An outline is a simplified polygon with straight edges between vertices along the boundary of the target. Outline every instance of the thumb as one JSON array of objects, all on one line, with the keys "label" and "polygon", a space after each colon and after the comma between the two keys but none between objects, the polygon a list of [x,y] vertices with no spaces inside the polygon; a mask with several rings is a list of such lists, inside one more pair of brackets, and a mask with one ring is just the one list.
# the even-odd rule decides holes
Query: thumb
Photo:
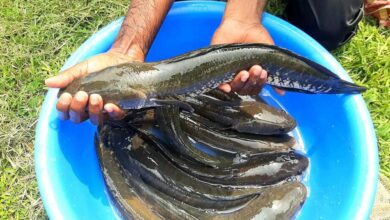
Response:
[{"label": "thumb", "polygon": [[88,66],[88,60],[80,63],[61,72],[57,75],[53,77],[51,77],[45,80],[46,87],[47,86],[51,88],[64,88],[74,80],[86,74],[87,74]]}]

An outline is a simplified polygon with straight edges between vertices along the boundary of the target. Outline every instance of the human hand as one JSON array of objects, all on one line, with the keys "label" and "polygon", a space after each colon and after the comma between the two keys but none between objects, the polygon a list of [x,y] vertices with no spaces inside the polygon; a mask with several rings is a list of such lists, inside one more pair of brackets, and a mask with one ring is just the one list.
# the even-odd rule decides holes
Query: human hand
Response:
[{"label": "human hand", "polygon": [[[65,93],[60,96],[57,102],[56,107],[59,113],[59,118],[63,120],[70,120],[75,123],[79,123],[89,118],[93,124],[98,124],[106,114],[103,115],[103,109],[107,112],[109,117],[113,119],[120,119],[124,116],[124,112],[117,106],[111,103],[103,103],[103,100],[101,96],[97,94],[88,94],[83,91],[79,91],[72,97],[70,93]],[[126,55],[115,50],[111,50],[105,53],[97,55],[70,68],[61,72],[57,75],[46,80],[45,83],[49,88],[64,88],[77,78],[81,77],[90,73],[99,71],[105,68],[135,60],[143,61],[144,57],[138,53],[130,53]]]},{"label": "human hand", "polygon": [[[211,42],[211,44],[240,43],[264,43],[273,45],[274,43],[268,32],[259,21],[248,23],[247,22],[233,19],[225,19],[215,32]],[[244,95],[257,95],[261,90],[267,79],[267,72],[258,65],[254,65],[248,70],[243,70],[239,72],[231,82],[222,84],[218,88],[228,93],[232,91]],[[280,94],[284,94],[284,91],[279,89],[274,89]]]}]

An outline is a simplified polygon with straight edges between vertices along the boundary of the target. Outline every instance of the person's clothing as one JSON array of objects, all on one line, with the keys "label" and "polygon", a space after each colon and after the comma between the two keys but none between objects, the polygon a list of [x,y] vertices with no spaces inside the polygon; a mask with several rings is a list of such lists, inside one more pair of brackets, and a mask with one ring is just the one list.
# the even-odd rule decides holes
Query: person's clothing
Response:
[{"label": "person's clothing", "polygon": [[357,26],[363,15],[363,0],[288,0],[286,11],[286,15],[289,22],[300,28],[319,42],[326,48],[329,50],[335,49],[350,40],[357,30]]},{"label": "person's clothing", "polygon": [[[359,21],[362,19],[364,13],[363,8],[363,0],[286,0],[287,5],[285,13],[287,20],[311,36],[329,50],[333,50],[342,45],[352,38],[356,32]],[[219,1],[227,1],[225,0],[216,0]]]}]

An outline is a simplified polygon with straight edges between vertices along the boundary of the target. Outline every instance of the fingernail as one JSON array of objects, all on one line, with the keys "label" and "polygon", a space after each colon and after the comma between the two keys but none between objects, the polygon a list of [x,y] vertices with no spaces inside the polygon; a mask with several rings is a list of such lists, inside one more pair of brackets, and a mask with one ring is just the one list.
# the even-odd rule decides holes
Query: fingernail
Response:
[{"label": "fingernail", "polygon": [[231,87],[229,86],[230,87],[225,87],[223,88],[224,92],[229,93],[231,92]]},{"label": "fingernail", "polygon": [[70,119],[71,121],[77,123],[80,121],[80,117],[78,113],[72,110],[71,109],[69,113]]},{"label": "fingernail", "polygon": [[111,106],[107,105],[103,107],[105,108],[103,109],[105,109],[107,113],[112,113],[113,112],[113,108]]},{"label": "fingernail", "polygon": [[52,82],[51,78],[49,78],[45,80],[45,84],[48,85],[46,84],[50,84],[51,80]]},{"label": "fingernail", "polygon": [[64,98],[60,99],[61,104],[65,106],[71,105],[70,104],[71,100],[67,98]]},{"label": "fingernail", "polygon": [[267,72],[264,70],[262,70],[260,76],[261,79],[266,79],[267,77]]},{"label": "fingernail", "polygon": [[246,82],[248,80],[249,76],[249,74],[246,74],[242,76],[241,79],[242,82]]},{"label": "fingernail", "polygon": [[79,92],[77,92],[75,96],[75,99],[79,102],[85,101],[83,100],[88,96],[85,92],[81,91]]},{"label": "fingernail", "polygon": [[262,69],[260,68],[255,68],[253,72],[254,75],[256,76],[260,76],[261,74]]},{"label": "fingernail", "polygon": [[95,94],[92,94],[90,97],[90,101],[92,105],[97,105],[98,103],[98,99]]}]

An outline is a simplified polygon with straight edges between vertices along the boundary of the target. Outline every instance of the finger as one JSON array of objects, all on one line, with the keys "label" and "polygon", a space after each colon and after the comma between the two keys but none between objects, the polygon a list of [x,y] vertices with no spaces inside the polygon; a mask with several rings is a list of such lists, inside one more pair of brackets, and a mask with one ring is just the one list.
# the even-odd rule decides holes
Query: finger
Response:
[{"label": "finger", "polygon": [[260,93],[265,84],[267,80],[268,73],[263,69],[262,68],[259,79],[257,83],[257,86],[252,88],[251,94],[256,95]]},{"label": "finger", "polygon": [[223,91],[227,93],[229,93],[231,90],[231,86],[230,85],[225,83],[226,84],[221,84],[218,88]]},{"label": "finger", "polygon": [[262,69],[260,75],[259,82],[258,82],[260,86],[261,84],[262,88],[267,81],[268,74],[266,70]]},{"label": "finger", "polygon": [[87,114],[85,110],[88,103],[88,95],[87,93],[83,91],[78,91],[73,98],[70,106],[70,110],[69,114],[70,116],[70,120],[75,123],[79,123],[83,121],[87,118]]},{"label": "finger", "polygon": [[63,93],[59,98],[56,105],[56,109],[58,110],[58,116],[61,120],[65,120],[69,119],[69,108],[72,100],[72,96],[68,93]]},{"label": "finger", "polygon": [[230,82],[231,90],[232,91],[238,91],[244,86],[246,81],[248,80],[249,76],[249,72],[245,70],[241,71],[240,71],[234,79]]},{"label": "finger", "polygon": [[258,86],[252,91],[252,94],[259,94],[263,88],[265,84],[267,81],[268,73],[263,68],[260,73],[260,77],[258,82],[256,83],[260,86]]},{"label": "finger", "polygon": [[285,90],[280,89],[275,87],[273,87],[274,91],[279,95],[284,96],[285,94]]},{"label": "finger", "polygon": [[262,69],[259,65],[255,65],[250,68],[249,73],[250,74],[249,78],[245,84],[239,92],[240,94],[245,95],[254,94],[252,93],[260,87],[259,83],[260,77],[261,71],[262,73]]},{"label": "finger", "polygon": [[109,117],[115,120],[119,120],[123,118],[125,116],[125,112],[116,105],[112,104],[113,103],[109,103],[104,105],[104,110],[108,113]]},{"label": "finger", "polygon": [[89,61],[88,60],[80,63],[72,67],[61,72],[57,75],[53,77],[46,79],[45,82],[46,85],[51,88],[63,88],[67,86],[69,84],[75,79],[87,74],[88,67],[88,63]]},{"label": "finger", "polygon": [[253,66],[249,69],[250,77],[248,81],[250,81],[252,85],[258,84],[259,80],[260,80],[260,76],[262,72],[262,67],[258,65],[255,65]]},{"label": "finger", "polygon": [[95,94],[91,94],[93,95],[90,95],[89,100],[88,111],[90,120],[93,124],[98,125],[101,118],[101,112],[103,108],[103,101],[100,95]]}]

